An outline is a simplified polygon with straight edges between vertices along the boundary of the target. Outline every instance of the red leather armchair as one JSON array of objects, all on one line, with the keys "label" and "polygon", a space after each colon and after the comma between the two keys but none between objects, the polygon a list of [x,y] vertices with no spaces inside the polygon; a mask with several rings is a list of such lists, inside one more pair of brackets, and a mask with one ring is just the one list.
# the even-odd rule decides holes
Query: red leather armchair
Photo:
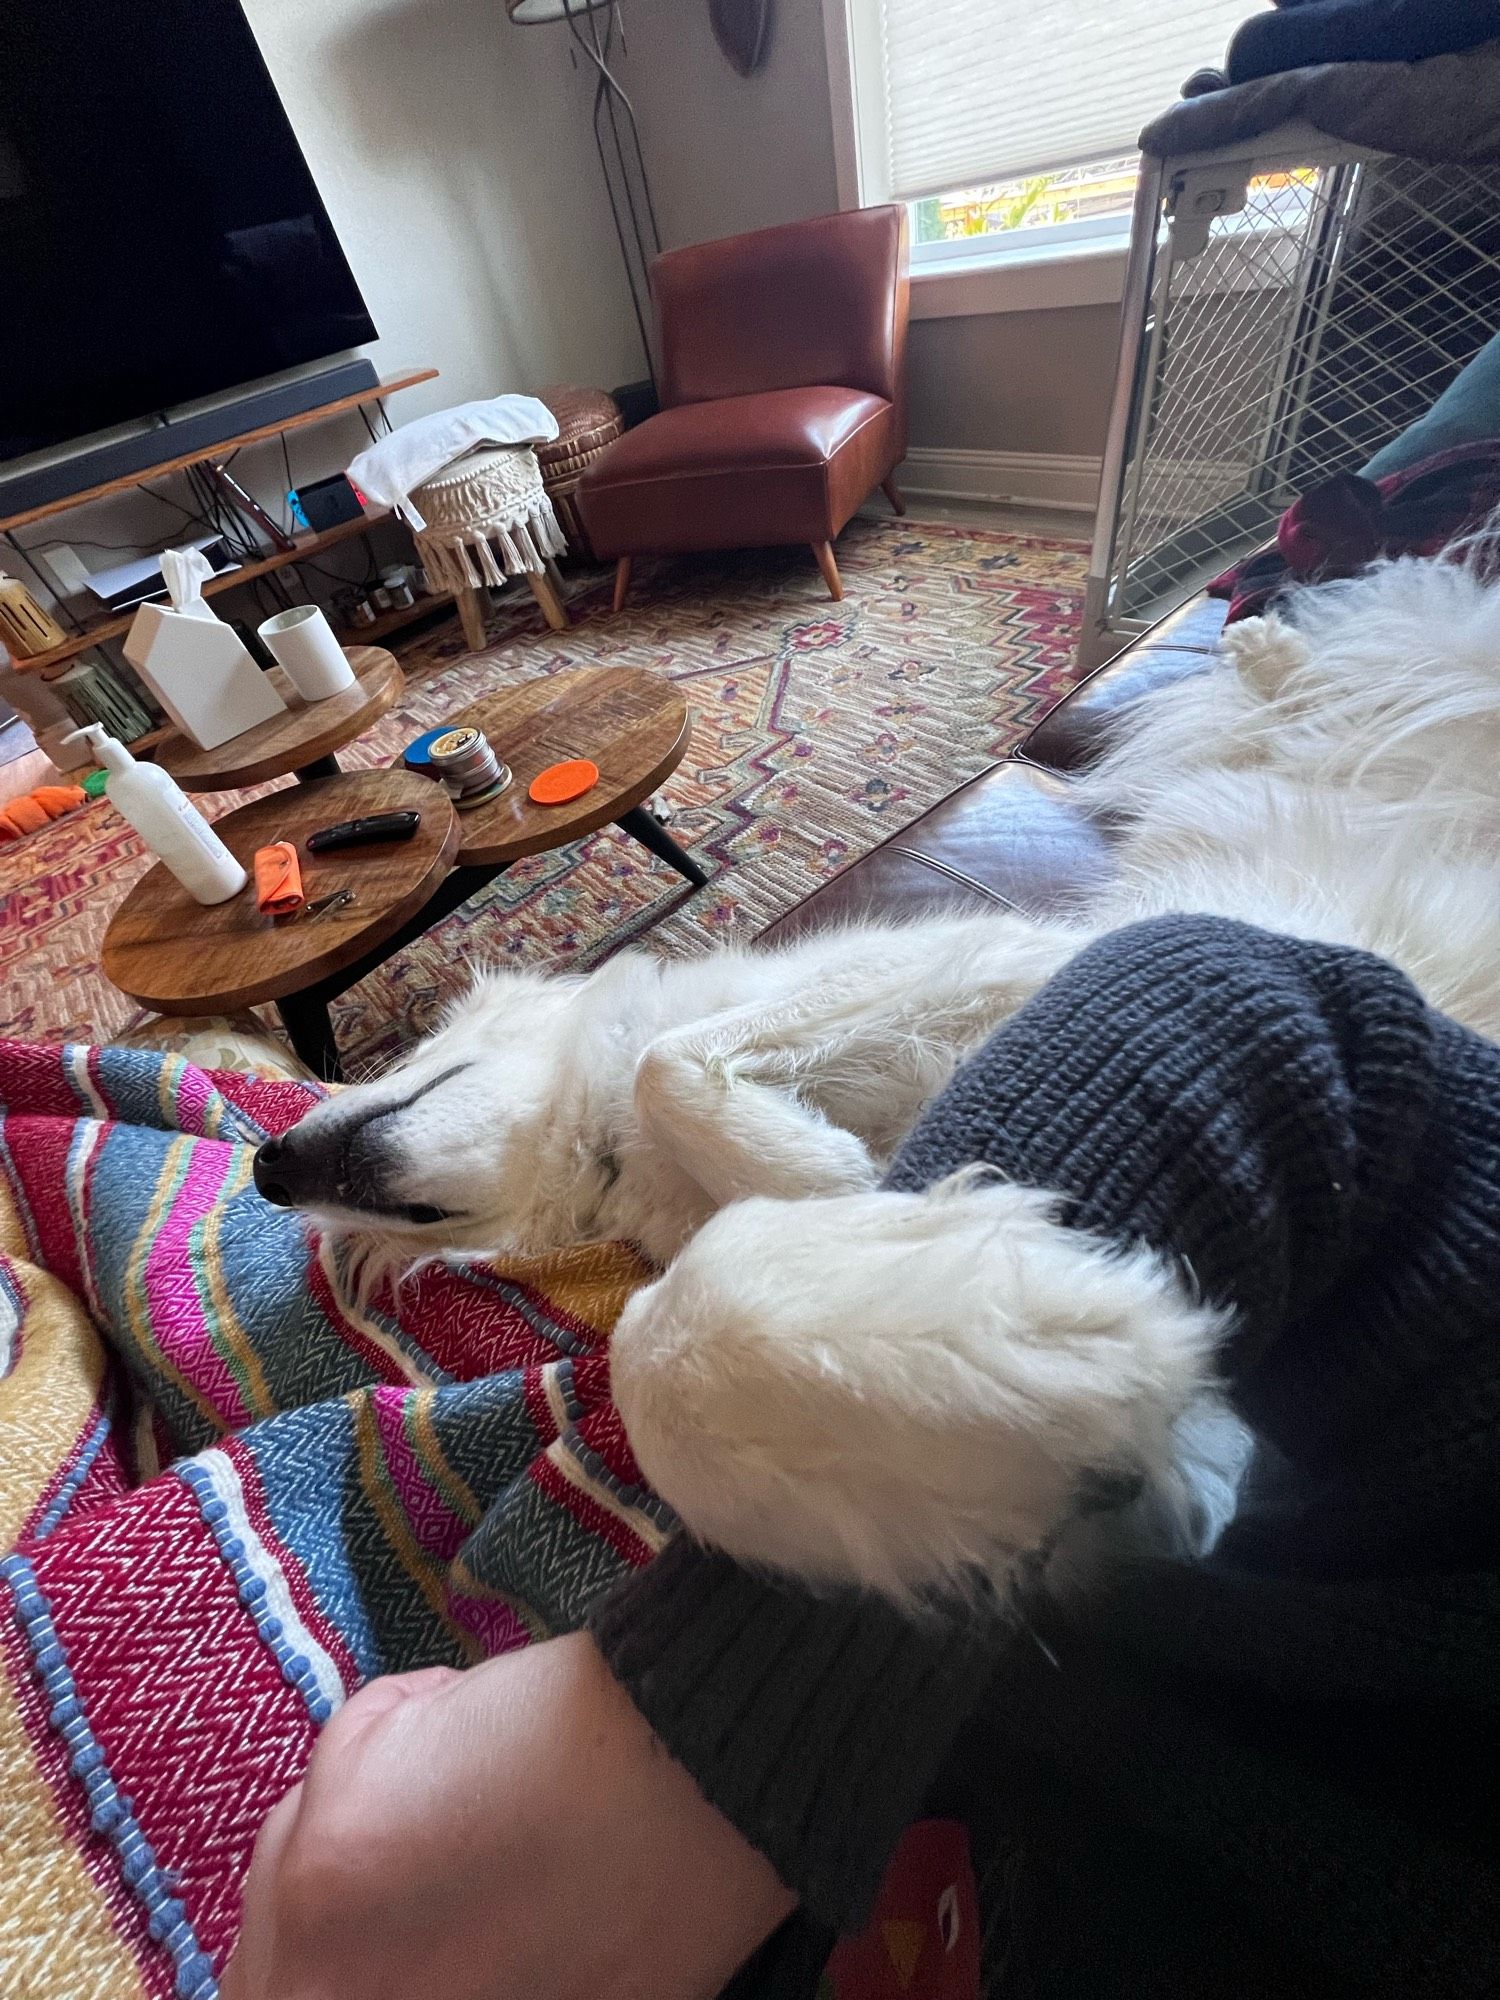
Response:
[{"label": "red leather armchair", "polygon": [[584,477],[577,496],[592,546],[602,556],[617,558],[615,609],[624,604],[635,555],[802,543],[811,545],[835,600],[843,591],[831,543],[868,494],[880,484],[898,513],[905,509],[891,477],[906,450],[905,350],[909,306],[905,208],[884,206],[826,216],[668,253],[652,269],[660,359],[660,412],[619,438]]}]

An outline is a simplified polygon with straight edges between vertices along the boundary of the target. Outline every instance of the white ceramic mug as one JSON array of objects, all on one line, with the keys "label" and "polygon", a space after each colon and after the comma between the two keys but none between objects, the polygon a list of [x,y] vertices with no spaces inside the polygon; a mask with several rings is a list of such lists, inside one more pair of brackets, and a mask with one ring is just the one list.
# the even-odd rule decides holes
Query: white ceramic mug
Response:
[{"label": "white ceramic mug", "polygon": [[302,698],[310,702],[327,698],[353,685],[356,677],[321,608],[310,604],[285,610],[261,623],[257,632]]}]

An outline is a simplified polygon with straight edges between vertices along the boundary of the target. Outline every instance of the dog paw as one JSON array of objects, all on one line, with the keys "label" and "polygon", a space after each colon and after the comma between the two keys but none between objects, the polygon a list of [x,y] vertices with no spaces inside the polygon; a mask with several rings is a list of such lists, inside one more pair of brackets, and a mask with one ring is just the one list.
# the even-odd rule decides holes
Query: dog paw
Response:
[{"label": "dog paw", "polygon": [[1309,662],[1311,655],[1300,634],[1273,614],[1260,617],[1247,618],[1225,628],[1220,644],[1245,686],[1267,703],[1281,698],[1291,677]]},{"label": "dog paw", "polygon": [[872,1192],[811,1201],[743,1200],[721,1211],[694,1237],[664,1277],[629,1301],[611,1348],[614,1395],[641,1470],[697,1537],[743,1560],[821,1583],[856,1583],[901,1600],[984,1573],[1000,1579],[1066,1517],[1086,1472],[1153,1478],[1169,1461],[1171,1425],[1200,1387],[1222,1328],[1219,1315],[1192,1302],[1177,1275],[1146,1249],[1119,1249],[1057,1224],[1046,1193],[968,1178],[919,1196]]}]

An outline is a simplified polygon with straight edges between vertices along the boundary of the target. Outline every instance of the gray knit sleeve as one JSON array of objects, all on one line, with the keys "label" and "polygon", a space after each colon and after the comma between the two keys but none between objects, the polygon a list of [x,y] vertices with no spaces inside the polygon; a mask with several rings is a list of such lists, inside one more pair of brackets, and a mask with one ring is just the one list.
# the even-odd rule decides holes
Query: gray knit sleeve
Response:
[{"label": "gray knit sleeve", "polygon": [[[917,1190],[972,1162],[1059,1196],[1068,1221],[1110,1237],[1144,1241],[1183,1261],[1206,1297],[1234,1309],[1236,1332],[1223,1362],[1248,1417],[1274,1440],[1293,1436],[1298,1407],[1319,1401],[1286,1392],[1273,1351],[1288,1324],[1315,1327],[1287,1364],[1309,1381],[1313,1346],[1329,1356],[1328,1395],[1351,1365],[1324,1305],[1411,1205],[1415,1158],[1432,1123],[1432,1026],[1419,994],[1396,969],[1368,955],[1271,935],[1218,918],[1168,917],[1129,927],[1085,949],[959,1070],[906,1141],[886,1185]],[[1000,1630],[973,1617],[907,1619],[886,1604],[853,1596],[818,1598],[750,1575],[682,1540],[598,1607],[590,1625],[618,1681],[707,1796],[773,1863],[814,1914],[847,1930],[867,1913],[885,1861],[1006,1652]],[[1349,1327],[1368,1346],[1367,1315]],[[1023,1644],[1009,1660],[1030,1667]]]},{"label": "gray knit sleeve", "polygon": [[588,1623],[611,1669],[669,1751],[689,1770],[706,1796],[771,1862],[813,1915],[846,1932],[867,1917],[886,1862],[906,1825],[915,1817],[959,1728],[977,1703],[994,1662],[995,1627],[929,1613],[909,1619],[879,1600],[845,1595],[818,1599],[789,1585],[749,1575],[727,1559],[681,1538],[597,1605]]}]

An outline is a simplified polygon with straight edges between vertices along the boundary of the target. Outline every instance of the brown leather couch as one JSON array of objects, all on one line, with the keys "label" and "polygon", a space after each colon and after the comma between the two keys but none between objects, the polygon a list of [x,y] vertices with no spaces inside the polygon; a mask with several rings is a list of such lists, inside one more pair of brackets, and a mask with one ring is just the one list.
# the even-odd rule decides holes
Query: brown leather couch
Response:
[{"label": "brown leather couch", "polygon": [[905,207],[890,205],[821,217],[668,253],[654,263],[651,276],[658,326],[660,412],[618,439],[583,476],[576,498],[595,554],[617,560],[615,609],[624,603],[633,556],[802,543],[812,546],[834,598],[843,595],[831,542],[874,488],[883,485],[898,512],[905,511],[890,478],[906,452],[906,340],[909,305]]},{"label": "brown leather couch", "polygon": [[1030,914],[1043,914],[1100,887],[1111,873],[1110,835],[1070,800],[1068,774],[1091,759],[1113,715],[1144,692],[1210,670],[1228,606],[1200,597],[1163,621],[1111,662],[1089,675],[1044,717],[1012,755],[980,774],[799,904],[763,934],[769,943],[853,919],[890,920],[937,908],[1001,906]]}]

